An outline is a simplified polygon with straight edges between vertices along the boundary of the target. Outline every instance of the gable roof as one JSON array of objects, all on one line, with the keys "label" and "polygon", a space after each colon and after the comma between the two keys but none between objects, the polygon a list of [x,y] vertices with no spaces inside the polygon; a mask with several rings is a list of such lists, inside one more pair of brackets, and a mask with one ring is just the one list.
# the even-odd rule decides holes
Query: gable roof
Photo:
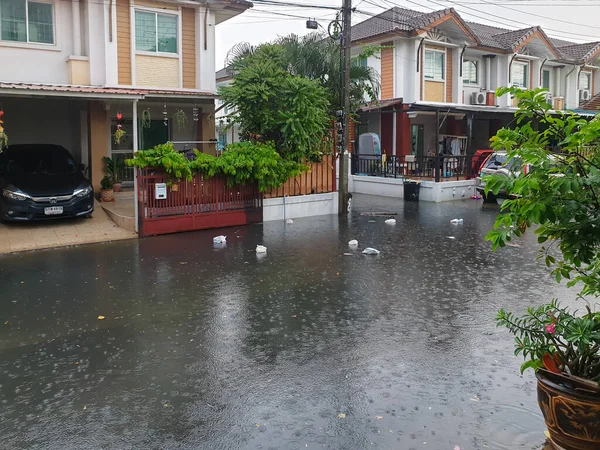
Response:
[{"label": "gable roof", "polygon": [[469,35],[473,41],[477,42],[477,38],[468,26],[453,8],[444,9],[427,13],[422,12],[399,7],[395,7],[353,26],[352,29],[352,42],[359,41],[368,39],[372,39],[385,34],[396,32],[407,34],[411,34],[423,30],[441,20],[447,17],[455,19],[458,24],[464,29],[465,33]]},{"label": "gable roof", "polygon": [[516,30],[512,30],[474,22],[465,22],[453,8],[446,9],[427,13],[399,7],[395,7],[374,17],[368,19],[352,27],[352,42],[378,38],[390,33],[410,34],[424,29],[446,16],[451,15],[464,27],[466,32],[472,34],[481,46],[499,50],[503,52],[513,52],[529,41],[535,35],[541,39],[558,60],[580,64],[586,62],[600,51],[600,42],[594,42],[579,44],[555,38],[549,38],[540,26],[534,26]]},{"label": "gable roof", "polygon": [[594,42],[579,44],[574,44],[566,45],[559,47],[559,50],[564,59],[571,61],[575,61],[584,63],[591,59],[594,55],[600,51],[600,42]]}]

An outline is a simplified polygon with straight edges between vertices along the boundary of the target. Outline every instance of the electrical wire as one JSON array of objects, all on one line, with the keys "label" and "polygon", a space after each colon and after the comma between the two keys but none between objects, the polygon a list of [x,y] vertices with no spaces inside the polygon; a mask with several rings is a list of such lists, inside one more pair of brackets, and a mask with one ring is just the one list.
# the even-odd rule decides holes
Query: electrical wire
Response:
[{"label": "electrical wire", "polygon": [[[496,17],[492,18],[479,15],[469,12],[463,12],[463,14],[479,18],[487,21],[496,22],[500,22],[501,25],[506,26],[513,27],[513,28],[506,31],[514,31],[515,24],[519,24],[524,25],[529,28],[533,28],[533,25],[518,21],[512,20],[513,23],[506,23],[512,19],[503,19],[501,20]],[[546,27],[542,27],[546,30],[551,31],[569,36],[576,36],[580,41],[582,37],[587,38],[589,43],[590,35],[563,31],[564,30],[557,30]],[[489,14],[470,7],[461,5],[459,2],[446,1],[452,5],[457,4],[457,9],[460,13],[458,6],[485,14]],[[422,4],[412,0],[403,0],[409,3],[435,11],[437,9]],[[450,6],[438,2],[434,0],[427,0],[431,3],[441,6],[445,9]],[[387,4],[406,9],[405,7],[389,0],[384,0]],[[381,5],[377,5],[369,0],[365,0],[367,3],[382,8]],[[372,14],[367,12],[361,12],[367,15]],[[383,19],[393,21],[393,19],[385,18]],[[600,38],[595,38],[599,40]]]}]

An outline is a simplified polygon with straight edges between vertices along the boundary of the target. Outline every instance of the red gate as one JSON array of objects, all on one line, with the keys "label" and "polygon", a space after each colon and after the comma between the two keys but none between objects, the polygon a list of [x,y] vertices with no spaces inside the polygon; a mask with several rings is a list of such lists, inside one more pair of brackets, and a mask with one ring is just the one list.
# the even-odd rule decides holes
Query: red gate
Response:
[{"label": "red gate", "polygon": [[138,201],[139,233],[140,237],[204,229],[243,225],[262,222],[262,195],[256,186],[228,186],[225,178],[215,177],[206,179],[200,174],[195,175],[192,181],[184,181],[167,188],[166,199],[156,199],[156,183],[167,183],[166,174],[141,169],[138,173]]}]

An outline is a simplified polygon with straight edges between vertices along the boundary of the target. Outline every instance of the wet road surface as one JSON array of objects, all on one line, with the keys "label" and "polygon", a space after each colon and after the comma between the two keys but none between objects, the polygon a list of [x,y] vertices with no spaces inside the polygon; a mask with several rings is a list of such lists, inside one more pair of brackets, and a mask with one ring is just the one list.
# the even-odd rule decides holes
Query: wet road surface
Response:
[{"label": "wet road surface", "polygon": [[[355,196],[350,220],[338,222],[337,217],[323,217],[227,229],[227,248],[212,249],[212,231],[1,257],[0,262],[0,448],[15,449],[440,449],[541,449],[545,427],[537,406],[533,373],[521,375],[508,332],[495,328],[494,315],[500,306],[519,310],[553,297],[572,298],[574,294],[551,281],[544,266],[537,261],[534,234],[494,255],[482,238],[493,223],[497,208],[485,208],[477,201],[442,204],[412,204],[393,199]],[[396,226],[384,225],[385,218],[360,215],[366,211],[395,211]],[[364,256],[359,252],[367,245],[381,250],[380,257]],[[255,255],[257,243],[269,248],[264,259]],[[349,239],[359,240],[359,251],[347,249]],[[452,218],[464,218],[462,226],[450,225]]]}]

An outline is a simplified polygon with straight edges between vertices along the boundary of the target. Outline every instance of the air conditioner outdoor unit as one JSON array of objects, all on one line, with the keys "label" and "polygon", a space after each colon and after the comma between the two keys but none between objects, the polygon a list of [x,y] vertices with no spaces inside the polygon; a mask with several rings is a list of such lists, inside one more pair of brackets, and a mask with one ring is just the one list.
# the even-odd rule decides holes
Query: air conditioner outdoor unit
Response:
[{"label": "air conditioner outdoor unit", "polygon": [[579,91],[579,96],[581,101],[587,101],[591,99],[591,94],[590,90],[587,90],[583,89]]},{"label": "air conditioner outdoor unit", "polygon": [[553,105],[553,97],[552,93],[548,92],[545,92],[545,99],[548,104]]},{"label": "air conditioner outdoor unit", "polygon": [[486,103],[486,94],[483,92],[473,92],[472,95],[471,100],[471,104],[476,105],[485,105]]}]

